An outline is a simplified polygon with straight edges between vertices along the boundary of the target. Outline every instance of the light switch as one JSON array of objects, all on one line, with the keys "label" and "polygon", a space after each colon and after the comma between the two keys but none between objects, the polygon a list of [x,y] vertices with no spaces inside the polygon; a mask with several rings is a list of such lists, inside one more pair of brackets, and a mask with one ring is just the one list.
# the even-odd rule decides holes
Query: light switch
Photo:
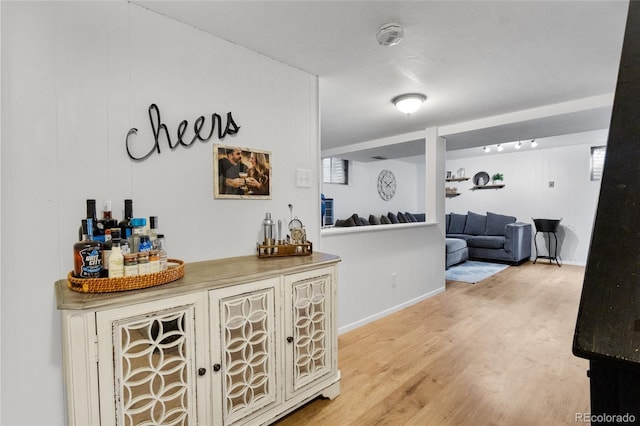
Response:
[{"label": "light switch", "polygon": [[297,169],[296,172],[296,179],[297,187],[306,188],[307,188],[311,187],[311,183],[310,170],[302,169]]}]

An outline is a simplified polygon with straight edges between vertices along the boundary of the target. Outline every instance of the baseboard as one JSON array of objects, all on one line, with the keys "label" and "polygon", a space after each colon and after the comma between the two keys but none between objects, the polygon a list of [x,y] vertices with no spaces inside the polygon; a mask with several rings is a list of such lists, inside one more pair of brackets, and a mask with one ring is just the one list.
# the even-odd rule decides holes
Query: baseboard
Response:
[{"label": "baseboard", "polygon": [[413,299],[411,299],[403,303],[384,310],[380,312],[339,328],[338,329],[338,333],[339,335],[357,328],[401,310],[415,304],[441,293],[445,291],[445,287],[444,286]]}]

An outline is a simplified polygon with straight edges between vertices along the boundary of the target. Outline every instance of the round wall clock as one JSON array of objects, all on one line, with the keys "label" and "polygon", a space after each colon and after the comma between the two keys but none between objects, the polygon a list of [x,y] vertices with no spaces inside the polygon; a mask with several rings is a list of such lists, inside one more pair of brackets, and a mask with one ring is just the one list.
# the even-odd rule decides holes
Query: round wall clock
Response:
[{"label": "round wall clock", "polygon": [[390,200],[395,194],[396,190],[396,180],[394,174],[390,171],[385,169],[380,172],[378,179],[377,186],[378,192],[381,198],[386,201]]}]

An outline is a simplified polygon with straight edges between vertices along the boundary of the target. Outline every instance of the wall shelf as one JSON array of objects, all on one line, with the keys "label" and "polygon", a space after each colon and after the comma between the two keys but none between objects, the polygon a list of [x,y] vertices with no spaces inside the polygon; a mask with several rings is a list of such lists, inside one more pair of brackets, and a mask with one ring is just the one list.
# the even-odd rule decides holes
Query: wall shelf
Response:
[{"label": "wall shelf", "polygon": [[500,184],[496,185],[486,185],[480,186],[476,185],[471,188],[470,189],[470,190],[475,191],[475,190],[494,189],[500,189],[504,187],[506,185],[504,184]]},{"label": "wall shelf", "polygon": [[446,197],[449,198],[457,197],[458,196],[462,194],[460,193],[446,193]]},{"label": "wall shelf", "polygon": [[450,182],[458,182],[465,181],[471,179],[468,177],[461,177],[457,178],[446,178],[445,181]]}]

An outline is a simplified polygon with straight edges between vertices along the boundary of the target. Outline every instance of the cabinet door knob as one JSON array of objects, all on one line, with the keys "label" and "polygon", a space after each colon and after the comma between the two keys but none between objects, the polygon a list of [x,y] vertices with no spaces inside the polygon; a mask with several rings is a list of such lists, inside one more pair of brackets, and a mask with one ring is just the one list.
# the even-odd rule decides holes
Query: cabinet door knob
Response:
[{"label": "cabinet door knob", "polygon": [[287,341],[288,343],[292,343],[293,342],[293,338],[294,337],[291,336],[287,337]]},{"label": "cabinet door knob", "polygon": [[206,368],[199,368],[198,371],[198,375],[201,376],[205,375],[206,373]]},{"label": "cabinet door knob", "polygon": [[221,365],[219,364],[214,364],[213,366],[213,370],[217,372],[218,371],[220,371],[221,367]]}]

